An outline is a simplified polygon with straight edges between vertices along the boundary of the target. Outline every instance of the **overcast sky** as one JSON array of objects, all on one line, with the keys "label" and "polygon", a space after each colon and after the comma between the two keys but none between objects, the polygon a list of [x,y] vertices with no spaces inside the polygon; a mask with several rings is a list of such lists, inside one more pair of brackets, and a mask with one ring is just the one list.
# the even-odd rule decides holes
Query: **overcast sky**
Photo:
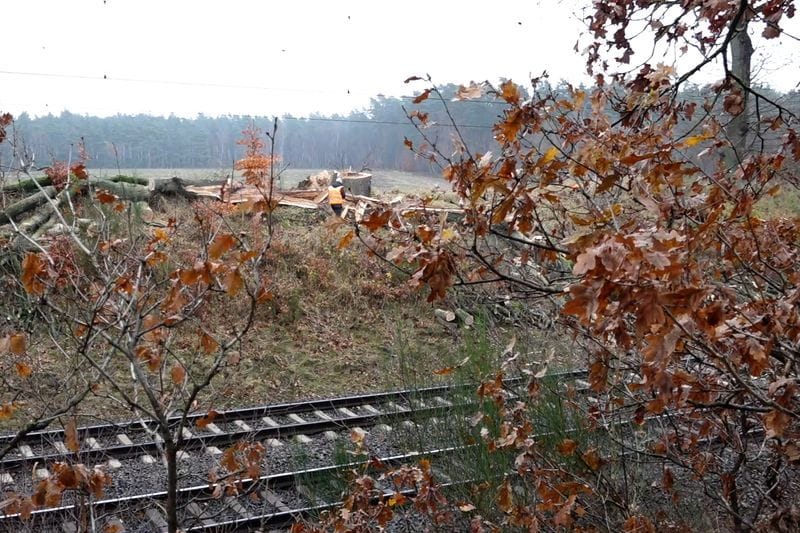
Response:
[{"label": "overcast sky", "polygon": [[[0,56],[0,111],[38,115],[68,110],[75,113],[101,115],[144,113],[181,116],[233,114],[268,115],[346,112],[367,106],[370,96],[409,94],[414,88],[402,84],[406,76],[428,73],[438,83],[507,78],[522,82],[546,69],[553,80],[586,81],[583,58],[572,50],[581,30],[579,8],[589,0],[505,0],[501,2],[454,1],[300,0],[2,0],[4,50]],[[765,67],[759,76],[781,90],[793,89],[799,81],[796,51],[779,46],[758,49]],[[699,81],[718,79],[719,70],[710,68]]]}]

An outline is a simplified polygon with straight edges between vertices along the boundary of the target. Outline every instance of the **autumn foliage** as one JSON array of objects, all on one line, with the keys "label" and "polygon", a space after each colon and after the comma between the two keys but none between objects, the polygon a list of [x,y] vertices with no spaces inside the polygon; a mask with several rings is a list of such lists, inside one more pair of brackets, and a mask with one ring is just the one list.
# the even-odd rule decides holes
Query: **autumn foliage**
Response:
[{"label": "autumn foliage", "polygon": [[[11,285],[16,304],[32,316],[29,332],[11,331],[0,338],[0,353],[5,386],[0,417],[31,417],[31,421],[20,425],[14,440],[0,447],[0,458],[13,450],[17,440],[34,430],[59,422],[65,427],[65,446],[77,454],[85,444],[78,439],[75,418],[93,410],[85,406],[93,396],[155,423],[152,430],[162,444],[167,472],[167,522],[169,531],[177,531],[177,457],[183,441],[181,430],[188,425],[187,414],[199,409],[213,410],[212,399],[203,393],[217,376],[239,365],[241,342],[252,326],[257,306],[269,299],[263,261],[270,244],[273,227],[261,221],[261,204],[268,205],[269,180],[262,200],[235,209],[198,208],[186,220],[164,217],[156,222],[144,221],[130,202],[88,180],[84,150],[74,163],[54,162],[46,172],[66,201],[51,205],[61,222],[58,234],[25,239],[29,246],[19,255],[18,274]],[[49,476],[38,482],[32,494],[5,493],[2,506],[27,518],[34,509],[57,505],[69,490],[99,498],[111,478],[106,470],[76,464],[55,464]],[[219,485],[235,490],[237,478],[257,475],[261,455],[254,444],[238,444],[224,454],[224,467],[230,470]],[[252,132],[247,161],[271,159],[260,153],[263,145]],[[61,376],[54,390],[40,374],[57,368]],[[257,180],[270,175],[257,165],[249,168]],[[229,310],[225,320],[214,319],[219,309]],[[82,217],[92,217],[87,225],[75,222]]]},{"label": "autumn foliage", "polygon": [[[795,505],[800,427],[798,368],[800,269],[798,261],[799,218],[760,218],[755,211],[762,200],[799,184],[800,152],[796,116],[747,85],[725,64],[724,79],[714,87],[718,95],[703,102],[679,100],[677,90],[686,79],[668,65],[646,63],[628,72],[605,75],[604,48],[623,51],[618,60],[627,64],[635,48],[628,35],[637,18],[649,21],[658,39],[679,47],[690,41],[706,52],[705,64],[725,51],[743,24],[762,25],[765,38],[780,34],[780,16],[794,16],[793,2],[681,2],[681,6],[624,0],[595,3],[590,13],[589,67],[596,76],[595,87],[555,91],[542,79],[532,79],[531,94],[509,80],[497,87],[476,83],[459,91],[462,99],[494,98],[507,104],[494,130],[498,153],[473,153],[455,134],[456,154],[442,153],[429,133],[427,118],[411,110],[408,117],[418,124],[421,143],[405,142],[418,155],[441,167],[465,211],[458,222],[435,215],[371,212],[361,224],[391,250],[389,260],[415,265],[414,282],[429,287],[431,299],[441,298],[450,287],[484,287],[487,300],[498,293],[533,304],[543,300],[559,302],[559,326],[574,339],[588,374],[591,402],[575,404],[590,429],[609,431],[614,451],[582,447],[568,439],[555,447],[561,458],[580,457],[581,468],[568,468],[545,452],[523,405],[509,404],[500,387],[494,397],[505,428],[499,439],[486,439],[492,449],[514,450],[519,484],[532,487],[535,498],[518,501],[504,484],[498,496],[506,525],[534,531],[545,524],[588,531],[609,526],[592,518],[598,504],[613,509],[615,530],[659,531],[678,526],[662,517],[627,508],[628,496],[600,496],[615,455],[656,458],[665,465],[659,475],[665,492],[678,499],[694,497],[689,486],[699,486],[733,530],[769,529],[792,530],[800,518]],[[745,138],[737,138],[729,129],[735,118],[754,112],[743,95],[748,93],[757,114]],[[610,430],[622,424],[642,428],[644,439]],[[424,89],[415,100],[442,99],[435,85]],[[537,402],[537,377],[533,377],[529,403]],[[683,15],[670,25],[664,17],[671,13]]]}]

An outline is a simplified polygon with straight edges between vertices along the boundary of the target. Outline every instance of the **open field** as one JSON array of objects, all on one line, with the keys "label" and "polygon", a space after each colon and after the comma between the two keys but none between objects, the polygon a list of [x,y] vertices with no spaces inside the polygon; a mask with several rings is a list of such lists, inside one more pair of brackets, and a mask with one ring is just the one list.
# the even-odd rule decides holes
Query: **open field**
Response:
[{"label": "open field", "polygon": [[[376,194],[387,193],[423,193],[431,191],[437,186],[444,191],[449,190],[449,185],[445,180],[432,174],[377,169],[369,171],[373,174],[372,187]],[[99,177],[108,177],[120,174],[140,177],[167,178],[175,176],[180,178],[203,179],[201,178],[215,179],[223,177],[230,173],[231,169],[191,169],[181,168],[174,169],[90,169],[90,173]],[[324,169],[306,169],[288,168],[282,172],[279,181],[282,188],[293,188],[303,179]]]}]

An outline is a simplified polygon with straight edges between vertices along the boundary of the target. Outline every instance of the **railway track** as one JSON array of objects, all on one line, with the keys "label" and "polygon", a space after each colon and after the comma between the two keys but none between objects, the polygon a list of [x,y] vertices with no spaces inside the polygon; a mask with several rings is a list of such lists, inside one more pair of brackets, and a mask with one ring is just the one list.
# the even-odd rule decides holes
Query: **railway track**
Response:
[{"label": "railway track", "polygon": [[[221,412],[201,429],[197,423],[206,413],[189,414],[183,431],[182,464],[190,483],[180,487],[181,523],[187,531],[264,531],[284,527],[297,517],[320,511],[335,504],[331,501],[315,502],[297,481],[331,476],[354,465],[331,466],[333,443],[352,428],[374,428],[374,434],[389,433],[397,426],[414,427],[414,421],[446,418],[474,400],[474,387],[443,386],[262,406]],[[44,430],[27,435],[0,464],[0,490],[31,489],[37,478],[48,477],[48,466],[55,462],[102,464],[129,487],[118,490],[120,494],[87,504],[68,497],[60,507],[38,510],[25,522],[16,515],[0,516],[0,531],[71,533],[83,530],[87,519],[105,526],[119,524],[126,533],[162,531],[166,523],[160,510],[167,493],[155,490],[163,480],[155,479],[149,484],[126,481],[131,477],[147,477],[151,471],[163,471],[161,443],[150,421],[136,421],[79,428],[80,451],[72,452],[64,445],[65,433],[61,430]],[[285,471],[246,481],[238,487],[239,497],[214,495],[215,485],[206,481],[205,474],[219,458],[221,447],[242,440],[259,441],[272,450],[303,446],[310,451],[327,450],[323,466],[295,469],[290,463]],[[390,465],[419,459],[420,452],[399,452],[400,445],[386,445],[383,462]],[[576,371],[548,376],[558,383],[583,378],[586,372]],[[0,446],[9,442],[12,436],[0,436]],[[523,379],[508,381],[509,388],[518,385]],[[179,425],[181,417],[176,415],[170,421]],[[445,453],[440,448],[425,455]]]},{"label": "railway track", "polygon": [[[333,466],[321,467],[263,476],[242,481],[238,486],[242,494],[259,496],[259,505],[249,504],[240,497],[225,497],[221,499],[213,494],[217,485],[209,484],[183,488],[178,491],[179,519],[183,532],[200,531],[212,533],[226,533],[242,531],[272,531],[290,526],[299,518],[313,516],[342,504],[336,498],[323,501],[318,497],[309,494],[306,484],[315,479],[328,479],[353,469],[367,470],[368,461],[356,461]],[[156,510],[165,504],[166,492],[161,491],[119,498],[104,499],[92,502],[92,521],[101,531],[116,523],[128,533],[165,531],[165,518]],[[34,511],[30,519],[23,521],[17,516],[6,517],[0,523],[4,527],[3,531],[35,531],[43,533],[71,533],[79,531],[75,518],[82,513],[81,504],[71,504]],[[421,452],[413,452],[380,458],[380,462],[387,467],[410,463],[423,458],[435,459],[461,452],[466,448],[444,448]],[[378,489],[386,496],[396,493],[387,486]],[[448,480],[444,485],[454,483]],[[411,491],[405,490],[407,496]]]}]

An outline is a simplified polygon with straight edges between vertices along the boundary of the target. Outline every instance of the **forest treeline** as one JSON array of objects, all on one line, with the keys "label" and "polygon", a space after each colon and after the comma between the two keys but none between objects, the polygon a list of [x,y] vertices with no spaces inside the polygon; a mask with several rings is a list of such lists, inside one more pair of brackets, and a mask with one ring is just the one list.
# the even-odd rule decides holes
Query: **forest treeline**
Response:
[{"label": "forest treeline", "polygon": [[[418,158],[403,145],[404,138],[414,139],[416,145],[420,145],[420,137],[405,113],[413,109],[429,114],[430,127],[424,133],[440,148],[450,149],[455,132],[447,112],[459,127],[458,133],[471,150],[481,153],[495,148],[492,127],[505,107],[489,93],[472,100],[452,101],[459,86],[449,84],[438,87],[448,107],[432,96],[420,104],[414,104],[410,98],[375,96],[367,108],[344,115],[297,117],[286,115],[279,118],[276,152],[283,163],[295,168],[350,167],[357,170],[364,167],[413,171],[431,171],[429,162]],[[232,116],[184,118],[175,116],[119,115],[104,118],[64,112],[57,116],[31,117],[24,113],[17,117],[14,128],[15,148],[7,143],[0,152],[0,170],[9,163],[14,148],[34,153],[37,166],[47,166],[52,160],[68,160],[70,148],[82,137],[94,168],[230,168],[235,160],[243,156],[243,147],[237,143],[244,129],[253,123],[262,130],[271,128],[273,117]],[[713,98],[713,88],[690,86],[684,89],[683,96],[700,101]],[[795,110],[800,109],[800,93],[796,91],[786,94],[771,93],[772,98]],[[562,83],[551,89],[557,92],[566,91],[566,84]]]}]

